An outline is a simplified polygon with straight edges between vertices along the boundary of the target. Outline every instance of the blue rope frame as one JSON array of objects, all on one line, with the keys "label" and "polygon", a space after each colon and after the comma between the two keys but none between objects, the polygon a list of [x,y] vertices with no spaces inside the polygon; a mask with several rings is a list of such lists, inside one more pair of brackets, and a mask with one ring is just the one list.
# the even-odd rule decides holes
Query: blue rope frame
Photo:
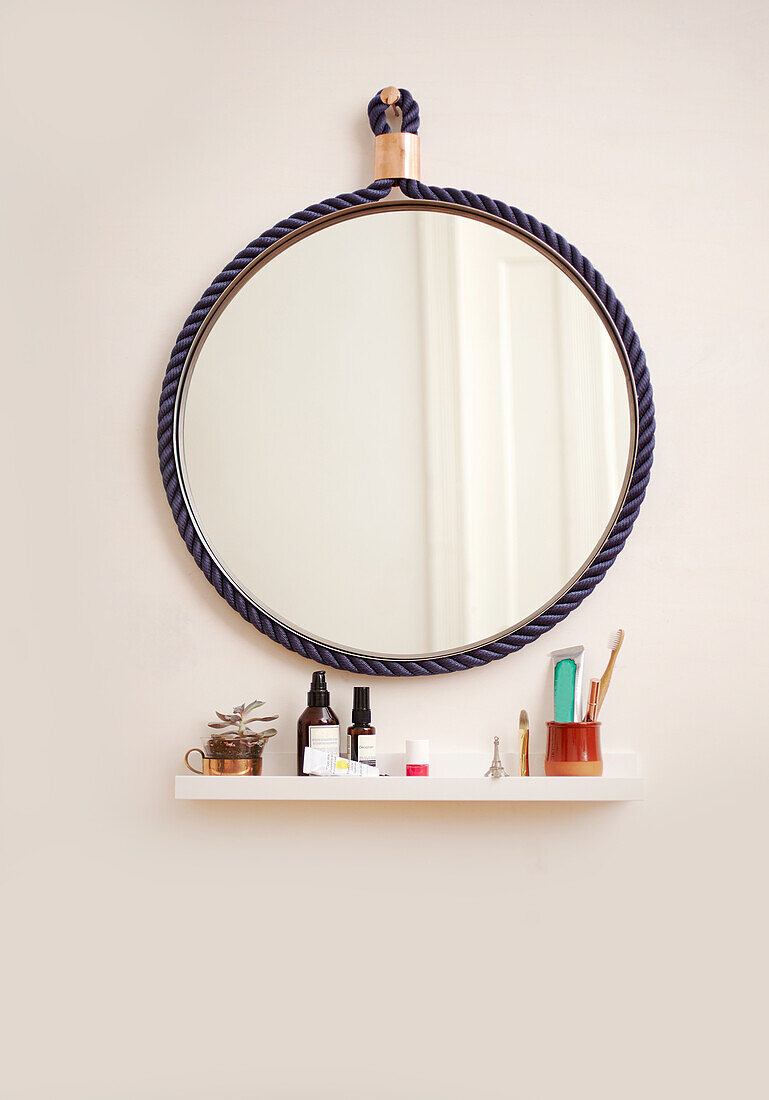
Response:
[{"label": "blue rope frame", "polygon": [[[416,180],[376,180],[370,187],[335,197],[309,207],[278,223],[243,249],[205,291],[184,324],[172,352],[162,386],[158,420],[159,461],[168,500],[180,532],[194,560],[218,593],[245,619],[265,635],[304,658],[338,669],[368,675],[413,676],[457,671],[486,664],[518,650],[552,628],[578,606],[605,575],[623,547],[637,517],[649,480],[653,457],[655,424],[652,392],[646,360],[638,336],[620,301],[598,271],[577,249],[549,227],[516,208],[470,191],[430,187]],[[179,383],[188,352],[205,318],[235,277],[263,251],[295,230],[326,215],[349,208],[381,201],[396,184],[409,198],[450,203],[492,214],[527,232],[557,252],[589,286],[613,320],[626,351],[635,382],[639,414],[637,454],[624,504],[601,550],[567,593],[536,619],[499,640],[460,653],[418,660],[399,660],[362,656],[308,639],[270,616],[241,592],[221,570],[200,538],[188,510],[180,485],[173,438]],[[419,123],[418,107],[409,93],[402,89],[404,127],[415,133]],[[371,101],[369,112],[373,128],[387,126],[378,96]]]}]

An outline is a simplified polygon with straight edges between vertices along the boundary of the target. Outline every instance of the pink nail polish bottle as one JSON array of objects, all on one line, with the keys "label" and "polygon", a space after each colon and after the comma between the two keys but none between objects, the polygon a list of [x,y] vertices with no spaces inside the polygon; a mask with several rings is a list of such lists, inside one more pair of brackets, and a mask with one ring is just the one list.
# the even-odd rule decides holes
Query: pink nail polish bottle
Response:
[{"label": "pink nail polish bottle", "polygon": [[424,777],[429,776],[429,741],[425,739],[419,740],[406,740],[406,775]]}]

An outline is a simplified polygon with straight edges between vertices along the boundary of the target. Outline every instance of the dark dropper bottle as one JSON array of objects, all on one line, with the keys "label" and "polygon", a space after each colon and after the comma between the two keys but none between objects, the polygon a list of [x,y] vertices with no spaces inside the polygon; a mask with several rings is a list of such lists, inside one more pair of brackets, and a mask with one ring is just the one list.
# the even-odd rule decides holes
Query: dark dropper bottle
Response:
[{"label": "dark dropper bottle", "polygon": [[303,775],[303,764],[304,752],[307,747],[317,748],[339,754],[339,720],[330,706],[330,697],[326,682],[324,671],[315,671],[312,676],[311,686],[307,698],[307,707],[299,717],[297,725],[297,775]]},{"label": "dark dropper bottle", "polygon": [[369,687],[354,687],[352,718],[352,724],[348,729],[348,757],[352,760],[371,765],[376,765],[376,729],[371,724],[370,695]]}]

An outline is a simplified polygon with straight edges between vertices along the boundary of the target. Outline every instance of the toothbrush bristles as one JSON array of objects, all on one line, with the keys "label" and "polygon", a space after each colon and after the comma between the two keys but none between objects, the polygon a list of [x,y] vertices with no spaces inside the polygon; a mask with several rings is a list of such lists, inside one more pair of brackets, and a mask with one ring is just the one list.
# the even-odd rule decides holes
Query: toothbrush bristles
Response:
[{"label": "toothbrush bristles", "polygon": [[622,630],[618,629],[610,635],[608,642],[608,648],[613,651],[620,643],[622,634]]}]

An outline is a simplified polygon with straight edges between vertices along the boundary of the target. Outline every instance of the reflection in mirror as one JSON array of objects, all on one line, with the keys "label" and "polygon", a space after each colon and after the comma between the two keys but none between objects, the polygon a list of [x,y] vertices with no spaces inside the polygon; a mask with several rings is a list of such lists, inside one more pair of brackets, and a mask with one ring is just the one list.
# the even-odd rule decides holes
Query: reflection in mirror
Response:
[{"label": "reflection in mirror", "polygon": [[511,631],[554,601],[598,551],[623,501],[636,443],[636,411],[632,384],[617,342],[594,302],[547,254],[493,220],[412,204],[407,208],[383,205],[332,221],[261,262],[232,288],[193,352],[182,389],[177,441],[190,510],[211,552],[234,583],[260,607],[307,636],[356,653],[402,657],[462,650]]}]

